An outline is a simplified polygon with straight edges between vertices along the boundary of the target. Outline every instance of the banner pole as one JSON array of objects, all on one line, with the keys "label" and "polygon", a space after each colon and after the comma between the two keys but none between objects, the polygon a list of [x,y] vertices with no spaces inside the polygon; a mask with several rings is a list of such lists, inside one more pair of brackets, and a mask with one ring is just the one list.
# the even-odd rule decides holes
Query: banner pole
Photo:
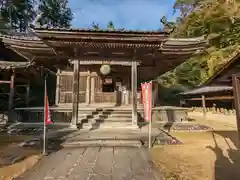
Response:
[{"label": "banner pole", "polygon": [[150,120],[149,122],[149,129],[148,127],[149,135],[149,148],[150,150],[152,145],[151,144],[152,141],[151,138],[151,128],[152,124]]},{"label": "banner pole", "polygon": [[43,119],[44,123],[43,136],[43,154],[46,154],[46,106],[45,108],[46,104],[46,89],[47,91],[46,84],[46,75],[44,78],[44,90],[45,88],[44,93],[44,115]]},{"label": "banner pole", "polygon": [[151,137],[152,133],[152,83],[150,80],[149,84],[151,88],[149,88],[149,116],[148,114],[149,122],[149,149],[153,148],[152,147],[152,135]]}]

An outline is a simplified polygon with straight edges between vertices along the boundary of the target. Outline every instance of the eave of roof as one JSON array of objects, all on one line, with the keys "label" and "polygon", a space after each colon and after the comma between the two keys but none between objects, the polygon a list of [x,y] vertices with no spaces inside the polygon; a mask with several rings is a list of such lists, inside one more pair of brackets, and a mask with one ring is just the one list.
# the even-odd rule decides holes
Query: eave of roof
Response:
[{"label": "eave of roof", "polygon": [[183,95],[198,95],[206,93],[221,92],[228,91],[232,91],[233,87],[231,86],[202,86],[204,87],[195,88],[197,89],[189,90],[178,94]]},{"label": "eave of roof", "polygon": [[183,46],[181,47],[197,45],[202,46],[206,46],[207,42],[204,37],[192,38],[179,38],[175,39],[173,38],[169,38],[169,34],[164,32],[144,31],[118,31],[100,30],[96,30],[74,29],[50,29],[40,28],[36,28],[32,30],[40,39],[48,40],[52,39],[57,41],[61,40],[65,40],[65,43],[76,42],[93,42],[112,43],[110,42],[129,43],[127,44],[135,43],[139,44],[140,43],[150,44],[154,43],[159,46],[162,46],[161,42],[163,42],[166,47],[172,47],[176,48],[176,46]]},{"label": "eave of roof", "polygon": [[[22,35],[23,34],[19,34],[17,35],[0,35],[0,39],[1,38],[3,43],[9,47],[9,49],[11,49],[18,53],[20,55],[29,60],[31,60],[37,56],[39,56],[36,54],[42,54],[42,56],[46,56],[47,57],[56,55],[52,48],[47,45],[41,40],[37,37],[32,35],[26,36],[26,34]],[[30,51],[32,55],[29,54]]]},{"label": "eave of roof", "polygon": [[34,64],[30,62],[23,62],[7,61],[1,61],[0,59],[0,69],[12,69],[21,68],[25,68],[30,66]]},{"label": "eave of roof", "polygon": [[170,35],[169,32],[159,31],[147,31],[137,30],[121,29],[117,29],[113,30],[109,29],[102,29],[96,30],[88,28],[89,29],[79,28],[48,28],[40,27],[36,27],[33,29],[37,31],[39,30],[44,31],[48,31],[48,32],[52,31],[64,32],[68,31],[69,32],[82,32],[99,33],[115,33],[132,34],[151,34],[168,35],[168,36]]},{"label": "eave of roof", "polygon": [[[18,51],[40,54],[44,48],[34,49],[34,51],[30,48],[31,50],[28,49],[29,46],[38,46],[45,46],[51,50],[58,50],[57,46],[62,43],[66,43],[65,46],[72,41],[77,44],[79,48],[89,46],[87,47],[101,48],[99,47],[108,48],[141,48],[145,48],[152,51],[155,57],[156,53],[164,55],[166,61],[168,57],[172,56],[176,57],[173,62],[172,58],[169,62],[165,61],[167,65],[162,68],[160,75],[161,74],[169,70],[170,66],[173,68],[181,63],[189,57],[194,54],[205,48],[207,44],[205,39],[203,37],[197,38],[180,38],[176,39],[172,38],[169,38],[169,34],[164,32],[130,31],[119,31],[99,30],[101,31],[78,29],[54,29],[34,28],[31,36],[23,35],[4,36],[5,42]],[[58,53],[56,54],[62,54],[61,49]],[[69,37],[69,33],[71,33],[73,37]],[[163,61],[159,61],[160,65]],[[114,36],[118,39],[113,39]],[[50,42],[51,39],[55,42]],[[99,51],[103,51],[100,48]],[[38,37],[32,36],[34,35]]]}]

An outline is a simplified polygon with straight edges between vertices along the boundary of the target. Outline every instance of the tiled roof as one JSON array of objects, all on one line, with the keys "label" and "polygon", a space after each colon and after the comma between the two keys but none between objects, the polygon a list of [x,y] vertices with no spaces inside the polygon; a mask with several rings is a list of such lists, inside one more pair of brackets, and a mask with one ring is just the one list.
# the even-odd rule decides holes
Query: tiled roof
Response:
[{"label": "tiled roof", "polygon": [[3,34],[0,34],[0,38],[16,39],[21,40],[29,40],[40,41],[40,39],[36,36],[31,33],[26,33],[28,34],[24,33],[12,33],[7,35]]},{"label": "tiled roof", "polygon": [[156,31],[157,30],[151,31],[136,30],[124,29],[117,29],[113,30],[109,29],[102,29],[96,30],[88,28],[87,29],[81,28],[47,28],[39,27],[41,28],[39,28],[37,27],[33,29],[39,30],[56,31],[64,31],[81,32],[95,32],[102,33],[100,32],[105,33],[103,32],[108,33],[128,33],[145,34],[160,34],[169,35],[169,33],[168,32]]},{"label": "tiled roof", "polygon": [[231,86],[204,86],[199,88],[198,88],[191,90],[190,90],[180,93],[180,95],[195,95],[207,93],[216,92],[231,91],[232,91],[233,87]]}]

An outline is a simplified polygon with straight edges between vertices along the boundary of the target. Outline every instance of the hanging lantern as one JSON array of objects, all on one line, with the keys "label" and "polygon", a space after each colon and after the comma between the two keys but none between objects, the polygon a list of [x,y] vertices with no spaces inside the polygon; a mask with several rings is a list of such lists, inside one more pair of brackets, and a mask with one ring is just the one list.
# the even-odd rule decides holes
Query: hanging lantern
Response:
[{"label": "hanging lantern", "polygon": [[104,75],[106,75],[110,73],[111,69],[112,68],[108,65],[102,65],[100,69],[100,72]]}]

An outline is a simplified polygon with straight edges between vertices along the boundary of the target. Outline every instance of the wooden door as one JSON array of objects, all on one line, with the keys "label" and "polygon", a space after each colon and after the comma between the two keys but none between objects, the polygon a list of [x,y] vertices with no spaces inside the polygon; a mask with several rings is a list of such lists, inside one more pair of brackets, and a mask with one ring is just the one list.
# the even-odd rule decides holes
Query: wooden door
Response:
[{"label": "wooden door", "polygon": [[59,84],[59,103],[72,103],[72,96],[73,76],[71,75],[60,75]]},{"label": "wooden door", "polygon": [[[67,75],[64,74],[59,77],[59,103],[72,103],[72,99],[73,85],[73,76],[71,74]],[[85,103],[86,99],[86,92],[87,76],[80,76],[79,79],[79,103]]]},{"label": "wooden door", "polygon": [[97,76],[95,77],[94,78],[94,101],[92,102],[97,103],[114,103],[115,105],[116,101],[116,91],[112,92],[103,92],[103,81],[101,77]]}]

